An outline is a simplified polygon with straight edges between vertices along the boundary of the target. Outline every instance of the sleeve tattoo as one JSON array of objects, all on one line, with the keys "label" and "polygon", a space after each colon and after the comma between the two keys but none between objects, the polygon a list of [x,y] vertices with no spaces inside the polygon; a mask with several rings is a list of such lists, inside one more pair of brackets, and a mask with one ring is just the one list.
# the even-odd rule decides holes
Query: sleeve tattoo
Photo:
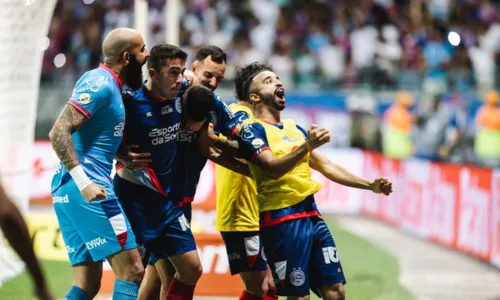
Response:
[{"label": "sleeve tattoo", "polygon": [[71,105],[67,104],[56,121],[49,134],[49,137],[51,141],[52,147],[56,154],[67,170],[70,170],[79,164],[73,142],[72,138],[72,134],[84,125],[88,119],[86,116],[81,113]]}]

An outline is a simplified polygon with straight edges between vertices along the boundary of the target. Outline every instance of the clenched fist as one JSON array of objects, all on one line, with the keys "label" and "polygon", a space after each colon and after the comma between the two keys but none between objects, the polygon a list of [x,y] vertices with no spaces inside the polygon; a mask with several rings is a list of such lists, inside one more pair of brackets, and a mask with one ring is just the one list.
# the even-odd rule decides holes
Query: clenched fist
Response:
[{"label": "clenched fist", "polygon": [[104,187],[94,183],[92,183],[87,186],[80,192],[83,197],[87,202],[91,202],[97,200],[106,200],[107,198],[107,193]]},{"label": "clenched fist", "polygon": [[387,178],[377,178],[370,184],[371,188],[371,190],[375,193],[382,193],[387,196],[392,193],[392,182]]},{"label": "clenched fist", "polygon": [[329,131],[324,128],[314,124],[309,128],[308,132],[308,136],[306,141],[309,151],[310,151],[323,145],[324,144],[329,142],[331,137]]}]

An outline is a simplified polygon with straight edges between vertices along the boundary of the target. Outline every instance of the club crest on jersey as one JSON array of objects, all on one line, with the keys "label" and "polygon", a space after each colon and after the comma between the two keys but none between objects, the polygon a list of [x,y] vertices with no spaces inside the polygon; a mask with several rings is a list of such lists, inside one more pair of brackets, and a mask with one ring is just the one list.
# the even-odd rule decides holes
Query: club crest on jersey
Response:
[{"label": "club crest on jersey", "polygon": [[161,111],[162,116],[163,115],[168,114],[172,112],[173,112],[172,106],[171,108],[169,105],[167,105],[163,107]]},{"label": "club crest on jersey", "polygon": [[176,97],[175,100],[175,107],[178,113],[181,113],[182,111],[181,99],[180,97]]},{"label": "club crest on jersey", "polygon": [[83,104],[87,104],[90,103],[91,99],[90,94],[86,93],[82,93],[79,97],[79,102]]},{"label": "club crest on jersey", "polygon": [[262,139],[258,138],[254,139],[253,139],[251,143],[254,148],[259,148],[263,146],[264,145],[264,141]]}]

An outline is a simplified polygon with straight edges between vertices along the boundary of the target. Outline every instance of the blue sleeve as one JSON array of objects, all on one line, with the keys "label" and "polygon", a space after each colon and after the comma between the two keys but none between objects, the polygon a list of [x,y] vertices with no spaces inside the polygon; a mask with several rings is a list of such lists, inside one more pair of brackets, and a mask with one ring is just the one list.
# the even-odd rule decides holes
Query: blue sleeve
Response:
[{"label": "blue sleeve", "polygon": [[90,119],[97,111],[108,104],[110,96],[111,91],[107,84],[102,82],[102,78],[88,78],[85,74],[76,84],[71,97],[68,103],[77,109],[86,116]]},{"label": "blue sleeve", "polygon": [[183,80],[181,84],[181,85],[177,94],[177,97],[182,97],[186,91],[190,86],[191,84],[190,80],[184,77],[183,76]]},{"label": "blue sleeve", "polygon": [[250,162],[254,158],[259,154],[266,150],[270,150],[267,139],[264,127],[257,123],[248,123],[243,126],[241,130],[237,136],[237,140],[239,144],[241,156]]},{"label": "blue sleeve", "polygon": [[304,139],[307,139],[308,135],[306,130],[300,126],[298,125],[296,125],[297,129],[304,135]]},{"label": "blue sleeve", "polygon": [[234,130],[237,130],[237,125],[239,124],[233,114],[229,108],[218,96],[214,94],[215,102],[213,111],[214,113],[210,115],[210,121],[214,126],[214,131],[222,133],[225,136],[231,136]]},{"label": "blue sleeve", "polygon": [[244,111],[239,111],[234,114],[234,119],[235,125],[231,133],[231,137],[235,137],[238,132],[240,128],[240,125],[246,120],[250,118],[250,116]]}]

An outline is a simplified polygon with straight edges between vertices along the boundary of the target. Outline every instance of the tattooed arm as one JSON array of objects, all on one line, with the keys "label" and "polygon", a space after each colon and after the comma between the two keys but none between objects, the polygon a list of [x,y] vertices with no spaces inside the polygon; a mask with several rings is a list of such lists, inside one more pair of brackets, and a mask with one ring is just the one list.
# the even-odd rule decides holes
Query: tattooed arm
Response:
[{"label": "tattooed arm", "polygon": [[107,199],[107,193],[103,187],[94,183],[88,178],[78,160],[72,138],[72,134],[83,126],[87,122],[88,118],[73,106],[69,104],[67,104],[60,115],[49,133],[49,137],[51,141],[52,147],[61,162],[66,168],[74,180],[84,199],[89,202],[96,200]]},{"label": "tattooed arm", "polygon": [[51,141],[52,147],[55,152],[62,163],[68,171],[79,165],[72,138],[72,134],[84,125],[88,121],[87,117],[71,105],[67,104],[56,121],[49,133],[49,137]]}]

